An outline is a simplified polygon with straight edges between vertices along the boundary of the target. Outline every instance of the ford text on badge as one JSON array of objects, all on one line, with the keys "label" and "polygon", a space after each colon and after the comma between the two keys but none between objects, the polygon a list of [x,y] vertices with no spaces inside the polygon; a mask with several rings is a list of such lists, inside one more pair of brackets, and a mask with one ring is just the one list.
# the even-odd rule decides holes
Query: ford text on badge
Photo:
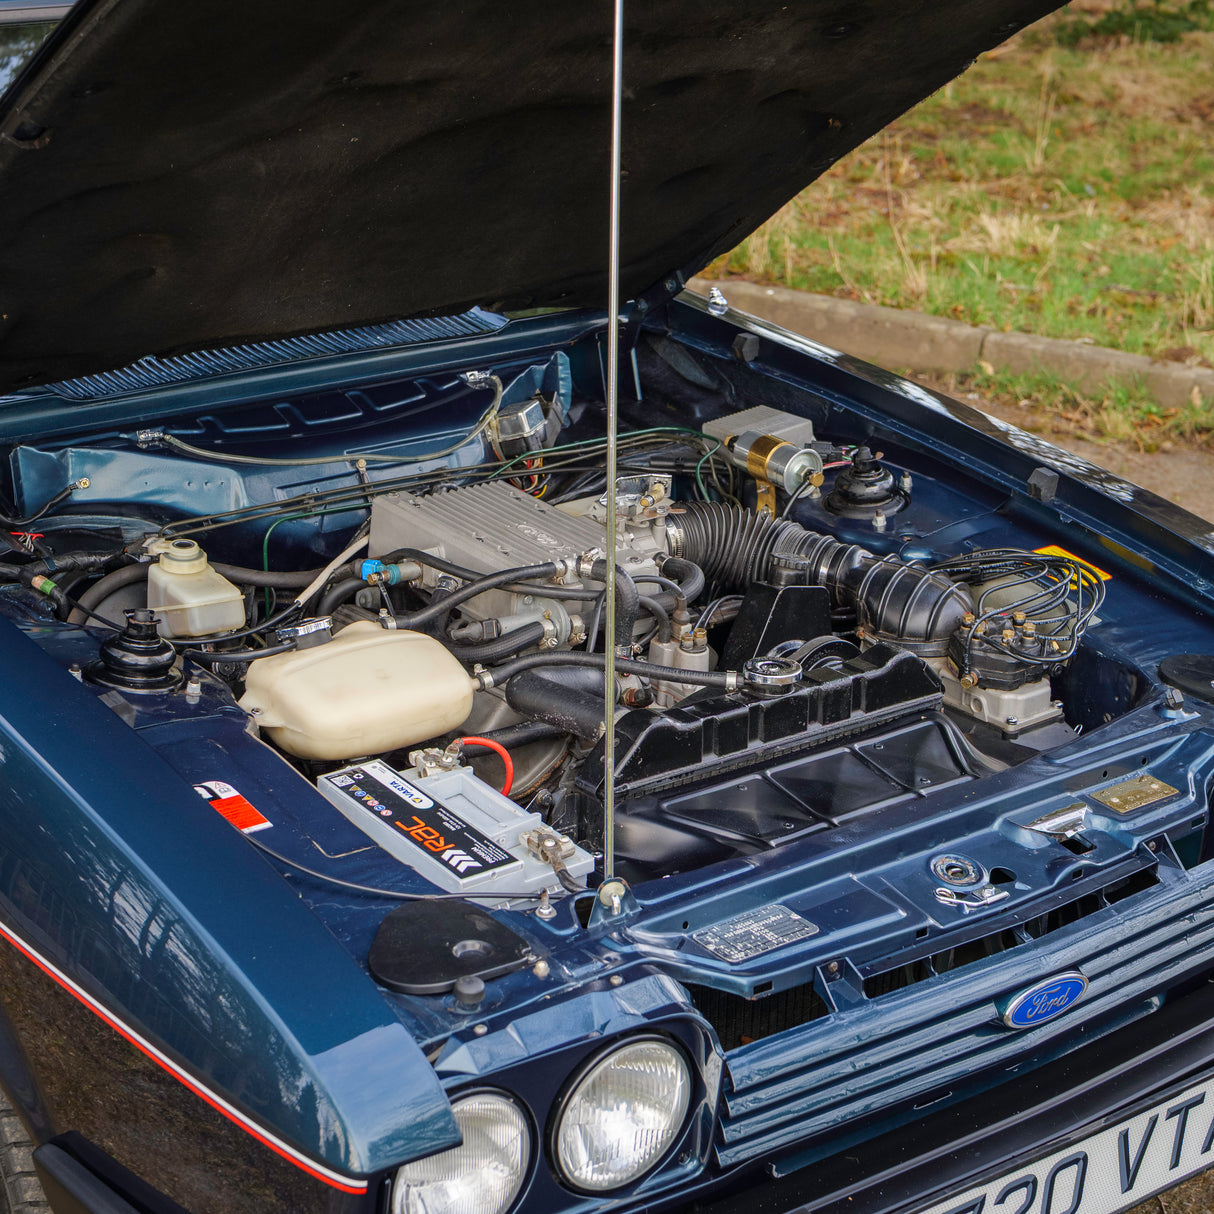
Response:
[{"label": "ford text on badge", "polygon": [[1004,1024],[1013,1029],[1031,1028],[1055,1018],[1082,998],[1088,986],[1087,979],[1077,971],[1071,971],[1039,982],[1016,994],[998,1007]]}]

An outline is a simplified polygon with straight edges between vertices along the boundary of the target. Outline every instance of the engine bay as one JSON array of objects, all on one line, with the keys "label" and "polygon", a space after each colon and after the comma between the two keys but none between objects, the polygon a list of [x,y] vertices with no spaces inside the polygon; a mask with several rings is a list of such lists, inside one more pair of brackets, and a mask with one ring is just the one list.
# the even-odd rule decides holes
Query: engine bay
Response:
[{"label": "engine bay", "polygon": [[[836,832],[859,818],[1000,772],[1068,743],[1134,707],[1151,680],[1118,648],[1095,642],[1109,574],[1042,535],[1024,512],[923,445],[907,444],[805,390],[775,392],[658,338],[642,349],[642,388],[619,435],[619,479],[606,484],[601,403],[586,350],[558,351],[525,365],[493,366],[181,415],[159,425],[13,447],[9,459],[9,547],[0,607],[101,695],[136,709],[167,697],[184,716],[221,711],[312,785],[345,822],[432,886],[494,905],[557,898],[599,883],[604,836],[604,664],[615,655],[615,871],[629,883],[658,879]],[[203,774],[181,766],[213,805],[243,795],[214,765]],[[615,612],[606,611],[606,559],[616,553]],[[310,870],[243,827],[251,841],[288,866]],[[618,534],[606,532],[611,490]]]}]

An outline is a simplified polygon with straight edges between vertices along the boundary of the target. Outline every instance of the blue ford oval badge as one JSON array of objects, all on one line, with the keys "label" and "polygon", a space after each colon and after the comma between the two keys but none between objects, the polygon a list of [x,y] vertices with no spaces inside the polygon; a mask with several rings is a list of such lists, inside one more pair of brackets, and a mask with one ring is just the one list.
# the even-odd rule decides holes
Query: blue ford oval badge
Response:
[{"label": "blue ford oval badge", "polygon": [[1029,1029],[1053,1019],[1080,1000],[1086,991],[1088,984],[1087,979],[1077,971],[1070,971],[1036,983],[1012,996],[1009,1000],[997,1005],[1004,1024],[1013,1029]]}]

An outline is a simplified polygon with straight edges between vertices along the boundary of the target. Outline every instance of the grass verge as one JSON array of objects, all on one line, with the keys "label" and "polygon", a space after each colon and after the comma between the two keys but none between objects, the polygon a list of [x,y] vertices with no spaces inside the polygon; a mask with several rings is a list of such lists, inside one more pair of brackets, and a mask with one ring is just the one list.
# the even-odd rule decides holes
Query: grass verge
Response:
[{"label": "grass verge", "polygon": [[[706,272],[710,277],[738,277],[952,317],[974,324],[1073,339],[1198,365],[1214,365],[1214,29],[1214,17],[1204,3],[1137,6],[1088,0],[1031,28],[980,59],[973,68],[851,154]],[[1209,433],[1199,409],[1154,423],[1143,394],[1126,388],[1091,409],[1111,419],[1095,430],[1112,435],[1123,427],[1114,417],[1191,440]],[[1007,377],[992,390],[1018,391]],[[1073,404],[1059,386],[1058,408]]]},{"label": "grass verge", "polygon": [[1183,408],[1161,408],[1138,383],[1116,383],[1100,395],[1081,393],[1059,376],[1046,374],[1014,375],[999,373],[984,363],[971,373],[942,373],[925,379],[922,373],[906,372],[909,378],[921,380],[944,392],[973,402],[988,401],[1028,411],[1038,418],[1025,424],[1029,430],[1123,443],[1145,453],[1173,450],[1176,445],[1214,445],[1214,413],[1205,402],[1195,401]]}]

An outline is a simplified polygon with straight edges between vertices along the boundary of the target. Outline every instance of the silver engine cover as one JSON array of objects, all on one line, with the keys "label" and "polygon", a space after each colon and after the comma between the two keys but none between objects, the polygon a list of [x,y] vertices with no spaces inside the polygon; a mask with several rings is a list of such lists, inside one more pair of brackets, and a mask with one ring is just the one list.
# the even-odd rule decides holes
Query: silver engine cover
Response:
[{"label": "silver engine cover", "polygon": [[[480,573],[559,560],[606,547],[605,527],[592,518],[554,507],[500,480],[421,497],[403,492],[377,496],[372,504],[370,553],[378,558],[398,548],[413,547]],[[464,604],[460,610],[475,618],[499,617],[510,620],[536,618],[558,602],[510,591],[490,591]],[[654,558],[660,549],[649,526],[623,528],[617,546],[617,563],[634,577],[658,572]],[[587,605],[568,601],[552,613],[556,620]],[[569,576],[563,584],[601,590],[601,583]],[[433,587],[441,573],[426,567],[421,578],[423,587]]]}]

